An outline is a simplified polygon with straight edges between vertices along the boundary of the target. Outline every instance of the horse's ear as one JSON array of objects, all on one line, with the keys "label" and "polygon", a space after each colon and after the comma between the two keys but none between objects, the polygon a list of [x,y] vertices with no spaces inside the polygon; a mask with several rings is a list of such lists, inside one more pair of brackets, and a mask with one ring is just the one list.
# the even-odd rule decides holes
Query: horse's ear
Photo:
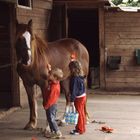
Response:
[{"label": "horse's ear", "polygon": [[32,28],[33,24],[32,19],[28,21],[28,29],[30,32],[31,34],[32,32]]},{"label": "horse's ear", "polygon": [[31,27],[33,23],[31,18],[28,22],[28,27]]}]

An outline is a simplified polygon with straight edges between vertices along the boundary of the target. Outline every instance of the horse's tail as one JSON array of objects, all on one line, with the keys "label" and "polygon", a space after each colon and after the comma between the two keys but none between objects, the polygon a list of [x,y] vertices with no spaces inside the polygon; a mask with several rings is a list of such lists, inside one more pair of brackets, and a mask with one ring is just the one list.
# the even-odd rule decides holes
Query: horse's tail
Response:
[{"label": "horse's tail", "polygon": [[76,54],[77,59],[79,60],[83,67],[83,71],[84,71],[86,76],[88,76],[89,70],[89,54],[86,48],[82,43],[77,40],[73,39],[74,43],[73,48],[73,52],[77,53]]},{"label": "horse's tail", "polygon": [[85,84],[86,88],[88,84],[87,82],[87,78],[89,73],[89,54],[86,48],[82,43],[77,40],[75,40],[74,49],[75,50],[77,54],[76,53],[77,57],[77,58],[80,62],[82,66],[83,71],[86,78],[85,79]]}]

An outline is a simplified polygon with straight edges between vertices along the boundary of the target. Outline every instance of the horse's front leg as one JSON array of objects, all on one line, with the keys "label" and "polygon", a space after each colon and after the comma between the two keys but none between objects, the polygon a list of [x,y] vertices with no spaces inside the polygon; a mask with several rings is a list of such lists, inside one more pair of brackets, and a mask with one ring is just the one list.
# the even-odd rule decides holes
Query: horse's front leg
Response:
[{"label": "horse's front leg", "polygon": [[[44,99],[44,91],[47,87],[46,83],[44,82],[46,81],[40,81],[40,85],[39,85],[41,90],[43,101],[47,99]],[[47,134],[50,130],[48,120],[47,119],[47,115],[46,117],[46,122],[45,133]],[[43,110],[45,111],[45,109]],[[47,112],[45,112],[45,113],[46,113]]]},{"label": "horse's front leg", "polygon": [[34,90],[33,85],[32,86],[27,84],[24,82],[23,83],[27,93],[29,106],[30,112],[30,116],[29,121],[25,127],[24,129],[35,129],[37,125],[37,103]]},{"label": "horse's front leg", "polygon": [[65,113],[67,113],[69,111],[70,105],[70,97],[69,84],[69,79],[65,79],[67,80],[62,81],[61,85],[62,87],[62,91],[65,95],[66,102],[65,111],[63,117],[63,119],[61,120],[64,124],[65,122],[65,117],[64,119]]}]

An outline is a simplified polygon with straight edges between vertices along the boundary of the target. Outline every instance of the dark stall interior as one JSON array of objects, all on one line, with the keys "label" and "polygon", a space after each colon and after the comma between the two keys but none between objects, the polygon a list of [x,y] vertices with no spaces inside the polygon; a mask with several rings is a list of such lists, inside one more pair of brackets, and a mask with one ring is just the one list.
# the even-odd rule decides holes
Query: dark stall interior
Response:
[{"label": "dark stall interior", "polygon": [[0,108],[7,108],[11,107],[12,103],[12,96],[11,92],[12,88],[11,83],[12,83],[11,76],[12,78],[11,67],[11,57],[10,50],[11,52],[10,37],[10,9],[8,4],[6,3],[0,3],[0,7],[1,11],[0,16],[1,20],[0,21],[0,79],[1,77],[0,84]]},{"label": "dark stall interior", "polygon": [[90,71],[88,80],[88,84],[89,88],[92,88],[93,86],[99,87],[99,65],[100,59],[99,61],[100,56],[99,51],[99,30],[98,13],[98,9],[69,9],[68,12],[68,37],[74,38],[78,40],[83,43],[86,47],[89,53],[90,59]]}]

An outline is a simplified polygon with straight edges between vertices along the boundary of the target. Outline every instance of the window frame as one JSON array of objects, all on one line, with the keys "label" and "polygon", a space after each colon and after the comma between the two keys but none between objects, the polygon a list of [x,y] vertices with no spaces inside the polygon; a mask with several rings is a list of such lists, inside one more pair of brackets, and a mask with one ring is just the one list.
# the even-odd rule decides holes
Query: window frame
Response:
[{"label": "window frame", "polygon": [[33,0],[28,0],[29,2],[29,6],[20,5],[18,2],[18,0],[17,1],[17,7],[20,8],[32,10],[33,6]]}]

